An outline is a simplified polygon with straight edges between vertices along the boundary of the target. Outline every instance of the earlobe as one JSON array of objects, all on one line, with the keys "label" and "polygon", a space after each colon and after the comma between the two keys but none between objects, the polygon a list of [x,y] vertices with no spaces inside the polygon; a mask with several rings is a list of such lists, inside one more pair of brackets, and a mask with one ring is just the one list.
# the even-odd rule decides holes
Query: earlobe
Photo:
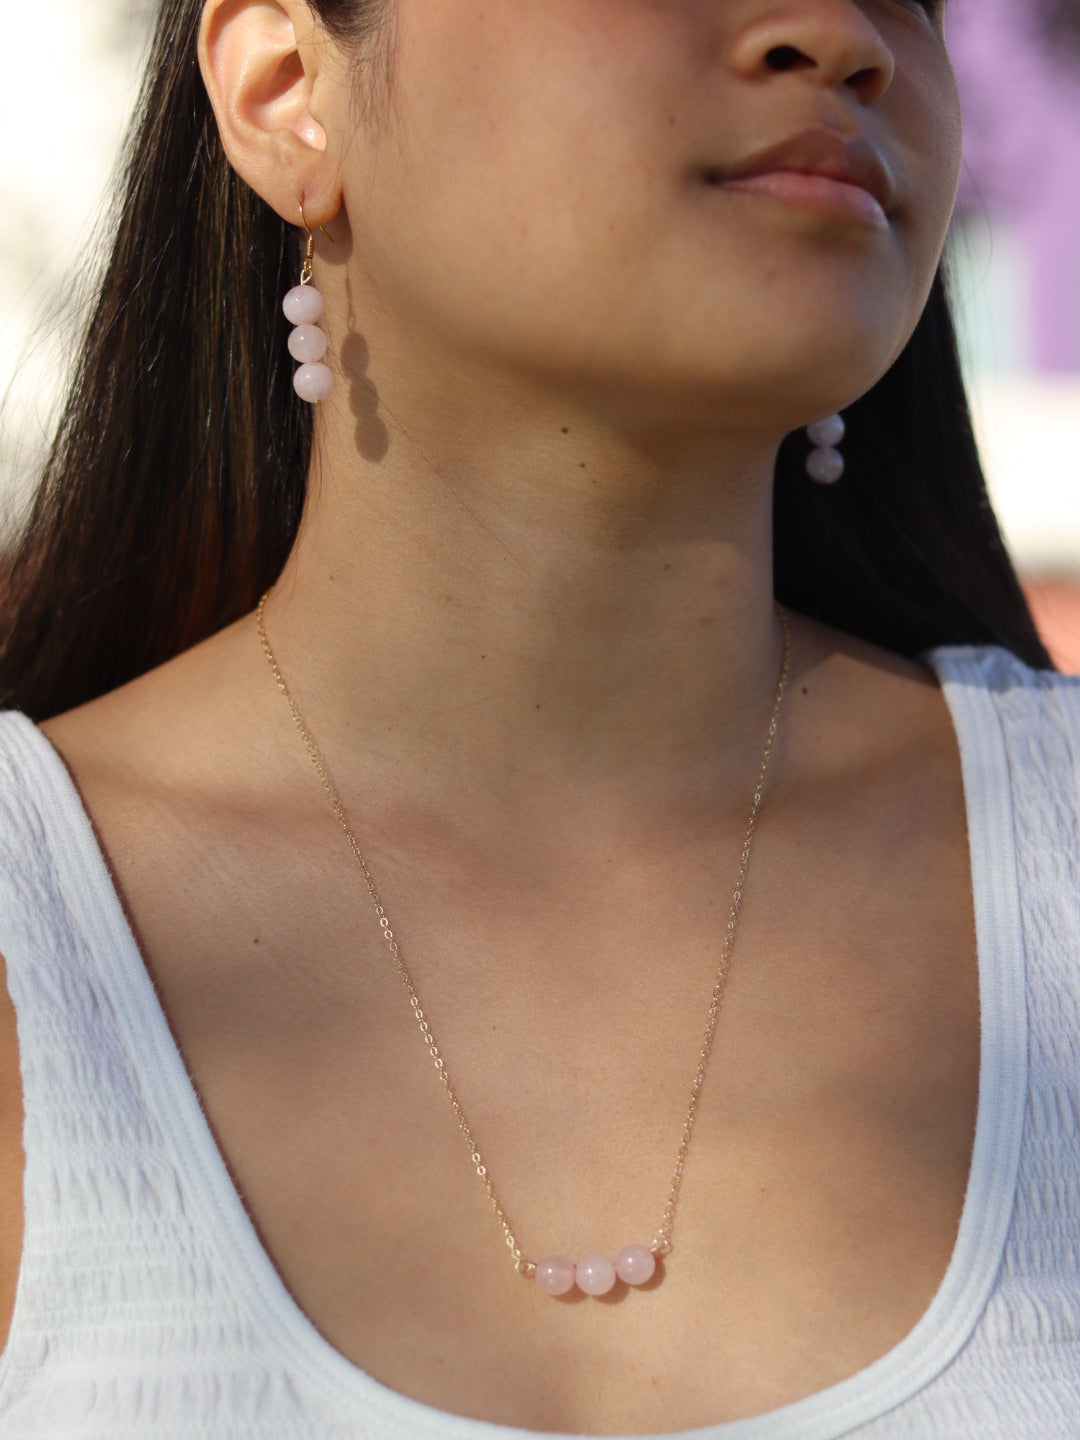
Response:
[{"label": "earlobe", "polygon": [[329,219],[340,206],[340,183],[323,124],[313,112],[312,104],[323,52],[331,42],[318,35],[313,14],[303,0],[205,0],[198,40],[199,64],[227,156],[235,171],[290,223],[297,223],[297,195],[303,195],[314,224]]}]

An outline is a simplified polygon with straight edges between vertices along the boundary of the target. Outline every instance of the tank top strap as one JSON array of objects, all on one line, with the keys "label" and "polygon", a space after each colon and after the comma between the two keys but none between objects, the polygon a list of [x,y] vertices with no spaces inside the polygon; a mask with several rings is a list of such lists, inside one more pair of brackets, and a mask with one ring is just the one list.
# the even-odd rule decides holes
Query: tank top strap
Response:
[{"label": "tank top strap", "polygon": [[[99,1435],[98,1419],[117,1422],[117,1360],[147,1354],[147,1346],[178,1357],[190,1352],[192,1327],[200,1313],[213,1311],[216,1324],[245,1328],[245,1319],[216,1283],[212,1253],[192,1221],[184,1179],[146,1100],[147,1071],[132,1061],[139,1023],[118,1015],[98,966],[102,936],[88,934],[107,900],[93,892],[108,880],[89,820],[59,756],[33,722],[17,711],[0,712],[0,946],[16,1016],[24,1109],[24,1239],[9,1341],[0,1360],[0,1436]],[[171,1388],[184,1389],[184,1378],[174,1367],[158,1386],[157,1400],[139,1387],[124,1396],[134,1435]],[[146,1321],[153,1315],[155,1328],[176,1329],[174,1335],[149,1335]],[[167,1402],[184,1410],[178,1393]]]},{"label": "tank top strap", "polygon": [[[153,1146],[133,1071],[126,1061],[126,1048],[83,930],[82,917],[69,892],[70,875],[79,868],[79,828],[86,823],[85,812],[73,808],[74,791],[58,789],[51,769],[61,762],[31,721],[15,711],[0,715],[0,951],[5,957],[8,985],[16,1012],[24,1096],[27,1253],[67,1245],[71,1216],[102,1217],[117,1206],[130,1210],[132,1169]],[[57,836],[72,841],[62,858],[57,854]]]}]

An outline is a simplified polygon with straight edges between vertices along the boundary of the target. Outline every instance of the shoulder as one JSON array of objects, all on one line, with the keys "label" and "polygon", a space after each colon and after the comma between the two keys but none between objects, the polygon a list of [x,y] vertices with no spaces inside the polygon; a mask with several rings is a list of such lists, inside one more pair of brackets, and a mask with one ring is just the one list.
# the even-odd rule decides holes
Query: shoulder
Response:
[{"label": "shoulder", "polygon": [[83,852],[100,887],[106,874],[147,961],[152,964],[167,945],[167,937],[183,928],[192,895],[204,895],[211,879],[221,881],[275,820],[267,779],[281,768],[266,756],[268,741],[259,704],[265,702],[266,677],[253,621],[248,617],[126,685],[42,723],[41,730],[57,756],[82,815]]},{"label": "shoulder", "polygon": [[168,874],[184,864],[192,832],[249,799],[257,764],[259,727],[253,714],[249,673],[257,680],[265,679],[254,662],[260,658],[252,624],[242,620],[134,680],[87,703],[41,722],[40,730],[63,768],[122,895],[128,864],[158,871],[164,885]]},{"label": "shoulder", "polygon": [[[161,820],[173,816],[182,802],[216,806],[236,769],[246,727],[237,687],[233,686],[238,647],[227,630],[134,681],[85,704],[36,724],[19,711],[0,711],[0,953],[7,943],[27,945],[30,928],[55,923],[67,897],[85,892],[83,871],[94,870],[96,890],[102,881],[95,860],[100,849],[115,880],[111,840],[116,840],[120,856],[155,849],[155,836],[176,830]],[[176,846],[155,855],[166,866]],[[224,777],[216,792],[211,781]]]},{"label": "shoulder", "polygon": [[133,680],[89,702],[40,723],[41,730],[64,763],[80,791],[121,792],[134,786],[145,796],[183,786],[191,776],[214,764],[223,748],[230,748],[249,720],[249,675],[264,680],[255,662],[260,658],[250,617],[246,617]]},{"label": "shoulder", "polygon": [[830,774],[866,774],[858,756],[867,753],[900,780],[933,774],[943,786],[961,777],[970,802],[978,794],[993,795],[1001,823],[1014,823],[1017,842],[1044,854],[1048,843],[1062,844],[1080,858],[1080,677],[1033,667],[1000,645],[970,644],[933,647],[908,660],[857,639],[814,625],[809,636],[826,656],[816,671],[822,676],[820,691],[833,697],[815,728],[816,743],[837,756]]},{"label": "shoulder", "polygon": [[958,717],[966,717],[975,743],[990,743],[991,732],[998,727],[1013,769],[1022,773],[1034,770],[1057,771],[1055,779],[1068,781],[1068,792],[1080,801],[1080,676],[1034,668],[998,645],[941,647],[925,653],[924,660],[937,673],[941,686]]}]

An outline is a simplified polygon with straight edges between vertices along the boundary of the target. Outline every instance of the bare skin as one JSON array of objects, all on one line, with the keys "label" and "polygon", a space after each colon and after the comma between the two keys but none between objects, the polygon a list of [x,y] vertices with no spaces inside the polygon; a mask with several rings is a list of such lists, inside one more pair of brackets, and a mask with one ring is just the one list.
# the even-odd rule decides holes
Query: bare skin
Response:
[{"label": "bare skin", "polygon": [[[783,434],[854,399],[889,366],[919,318],[955,194],[959,122],[938,17],[908,0],[741,0],[737,5],[401,3],[393,103],[378,127],[356,126],[341,53],[294,1],[211,0],[199,55],[232,163],[282,214],[328,225],[316,264],[340,385],[322,408],[305,523],[265,612],[280,664],[330,763],[501,1196],[529,1252],[613,1247],[652,1235],[666,1193],[781,653],[772,597],[770,473]],[[769,1410],[853,1374],[899,1342],[929,1305],[955,1242],[971,1152],[978,1074],[978,994],[968,852],[957,746],[940,689],[923,667],[792,615],[793,665],[717,1042],[678,1214],[675,1249],[656,1288],[609,1304],[551,1302],[515,1274],[414,1026],[366,896],[247,618],[147,676],[45,726],[81,791],[212,1128],[266,1248],[299,1305],[340,1352],[393,1388],[454,1413],[543,1430],[661,1433]],[[887,232],[746,195],[706,193],[694,170],[815,124],[859,126],[890,152],[898,194]],[[4,1089],[3,1173],[20,1167],[14,1088]],[[0,1294],[13,1294],[19,1227],[0,1238]],[[16,1070],[11,1023],[0,1032],[0,1069]]]}]

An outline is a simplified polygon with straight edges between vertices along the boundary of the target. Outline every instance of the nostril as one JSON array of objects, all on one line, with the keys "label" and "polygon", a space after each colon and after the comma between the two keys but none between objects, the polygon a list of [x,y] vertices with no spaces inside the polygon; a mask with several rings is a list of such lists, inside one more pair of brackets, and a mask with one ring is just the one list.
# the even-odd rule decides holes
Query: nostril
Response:
[{"label": "nostril", "polygon": [[766,61],[772,68],[778,71],[787,71],[801,64],[812,63],[795,47],[788,45],[782,45],[771,48],[766,56]]}]

